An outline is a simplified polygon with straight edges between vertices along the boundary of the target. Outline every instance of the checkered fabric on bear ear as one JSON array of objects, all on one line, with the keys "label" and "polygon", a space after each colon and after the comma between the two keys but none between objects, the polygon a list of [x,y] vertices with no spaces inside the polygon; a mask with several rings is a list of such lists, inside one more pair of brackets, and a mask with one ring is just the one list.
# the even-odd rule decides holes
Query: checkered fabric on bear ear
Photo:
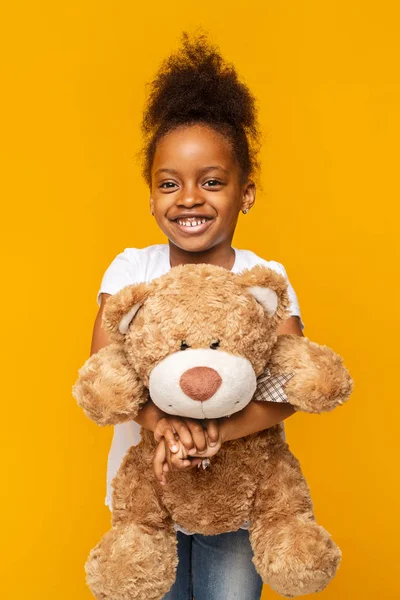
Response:
[{"label": "checkered fabric on bear ear", "polygon": [[267,367],[264,372],[257,378],[257,387],[252,400],[259,401],[266,401],[282,403],[288,403],[288,398],[282,386],[294,376],[294,373],[271,375],[270,371]]}]

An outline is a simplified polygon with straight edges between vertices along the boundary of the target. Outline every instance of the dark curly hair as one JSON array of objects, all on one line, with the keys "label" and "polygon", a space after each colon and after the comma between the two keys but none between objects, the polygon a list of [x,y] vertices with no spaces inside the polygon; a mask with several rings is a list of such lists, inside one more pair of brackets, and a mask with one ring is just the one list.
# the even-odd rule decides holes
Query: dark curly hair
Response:
[{"label": "dark curly hair", "polygon": [[157,143],[166,133],[179,126],[203,123],[220,132],[229,142],[241,169],[243,178],[258,175],[259,165],[257,158],[260,145],[260,136],[255,99],[246,85],[240,81],[233,65],[224,61],[217,47],[210,44],[205,33],[196,34],[192,39],[186,31],[182,35],[182,47],[163,61],[153,81],[149,84],[150,92],[145,107],[142,122],[142,131],[144,138],[144,145],[142,151],[142,173],[147,184],[151,186],[151,169]]}]

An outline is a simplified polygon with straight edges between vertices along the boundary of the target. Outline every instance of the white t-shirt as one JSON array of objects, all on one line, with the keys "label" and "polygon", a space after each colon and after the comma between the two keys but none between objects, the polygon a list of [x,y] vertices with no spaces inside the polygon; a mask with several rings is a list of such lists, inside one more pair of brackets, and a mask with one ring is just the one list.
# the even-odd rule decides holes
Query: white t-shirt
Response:
[{"label": "white t-shirt", "polygon": [[[114,259],[105,272],[97,296],[97,302],[100,307],[100,293],[114,294],[126,286],[131,284],[150,281],[164,274],[170,270],[170,256],[168,244],[159,244],[141,248],[127,248]],[[124,456],[130,447],[139,443],[140,439],[140,426],[133,421],[115,425],[113,439],[108,458],[107,479],[107,490],[105,502],[111,509],[112,495],[111,483],[117,472]],[[237,273],[246,268],[250,269],[257,264],[264,265],[283,275],[287,281],[291,315],[299,316],[302,328],[300,310],[296,294],[289,281],[284,266],[276,261],[267,261],[248,250],[234,248],[236,256],[231,272]]]}]

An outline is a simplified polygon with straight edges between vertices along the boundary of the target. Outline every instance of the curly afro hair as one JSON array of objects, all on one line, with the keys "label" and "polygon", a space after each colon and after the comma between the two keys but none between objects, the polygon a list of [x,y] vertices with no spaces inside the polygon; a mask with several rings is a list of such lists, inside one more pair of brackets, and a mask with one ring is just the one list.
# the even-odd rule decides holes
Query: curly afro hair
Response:
[{"label": "curly afro hair", "polygon": [[241,169],[243,180],[250,176],[257,176],[259,168],[257,157],[260,145],[260,138],[255,99],[246,85],[240,81],[233,65],[224,61],[217,47],[209,43],[205,33],[198,34],[191,39],[186,31],[182,35],[182,46],[178,51],[164,60],[155,78],[150,84],[150,93],[145,106],[142,122],[142,131],[144,138],[142,153],[143,176],[147,184],[151,187],[151,170],[157,143],[166,134],[177,127],[202,123],[220,132],[229,142]]}]

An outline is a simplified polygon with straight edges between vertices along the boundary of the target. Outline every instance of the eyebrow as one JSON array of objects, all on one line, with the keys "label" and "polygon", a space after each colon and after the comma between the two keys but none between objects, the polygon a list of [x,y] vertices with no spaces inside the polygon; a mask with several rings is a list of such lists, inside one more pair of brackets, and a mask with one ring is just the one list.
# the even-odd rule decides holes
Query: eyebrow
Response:
[{"label": "eyebrow", "polygon": [[[213,166],[208,166],[203,168],[198,171],[199,174],[202,174],[208,171],[213,170],[220,170],[224,171],[226,174],[230,174],[228,170],[219,165],[211,165]],[[169,173],[177,175],[179,174],[179,171],[175,169],[161,168],[161,169],[156,170],[155,175],[162,173]]]}]

